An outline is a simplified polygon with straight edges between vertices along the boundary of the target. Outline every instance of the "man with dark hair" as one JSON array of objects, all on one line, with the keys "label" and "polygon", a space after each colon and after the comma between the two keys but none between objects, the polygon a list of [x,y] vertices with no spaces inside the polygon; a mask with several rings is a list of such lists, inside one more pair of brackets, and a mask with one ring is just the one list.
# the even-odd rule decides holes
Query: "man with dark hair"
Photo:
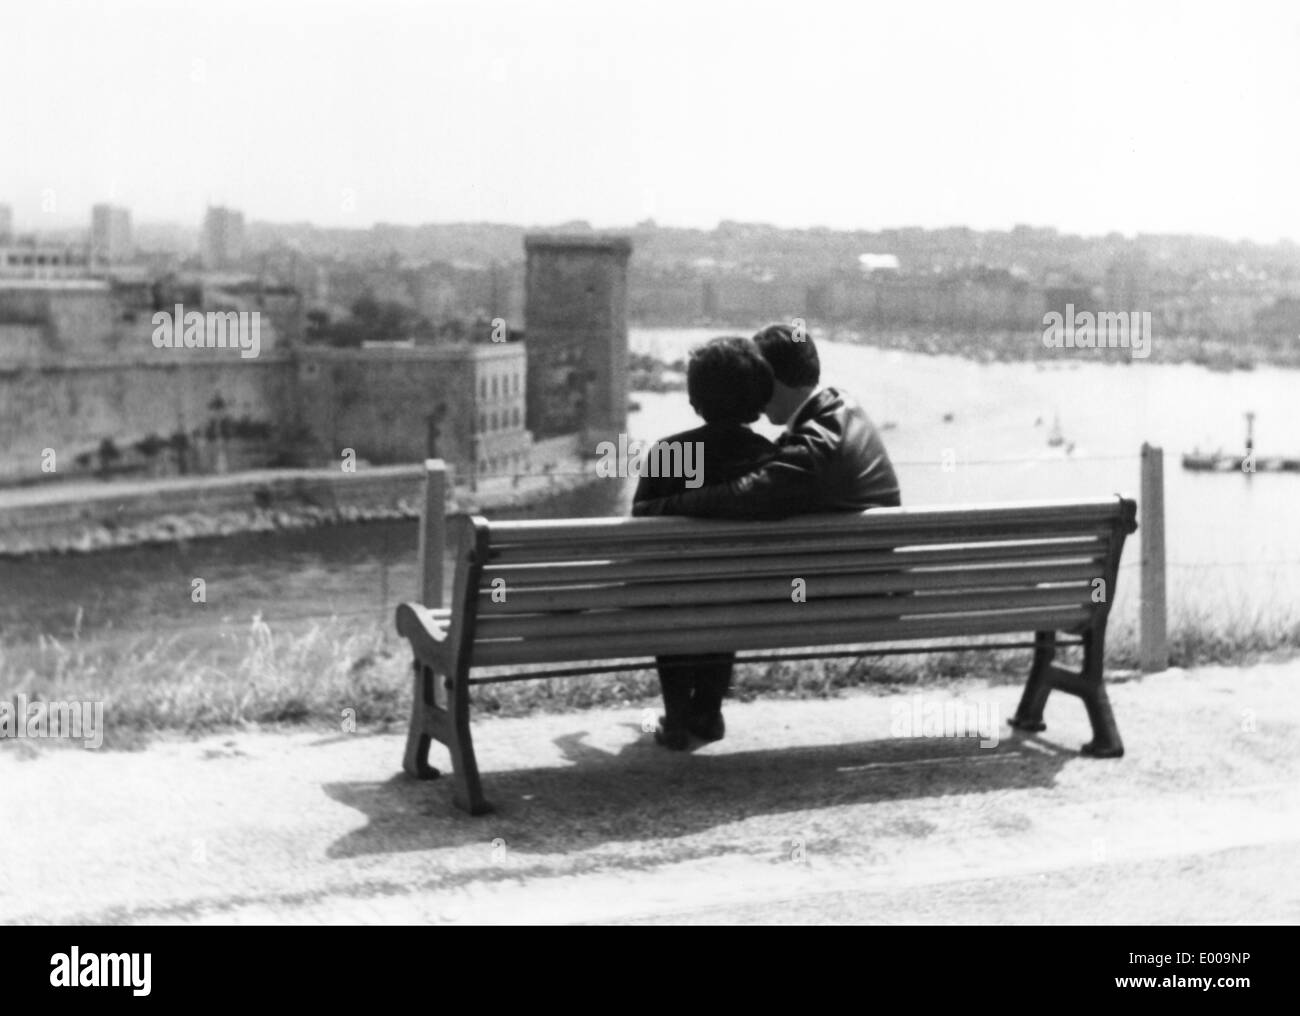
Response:
[{"label": "man with dark hair", "polygon": [[740,519],[777,519],[805,513],[860,511],[875,507],[897,507],[900,503],[899,481],[877,430],[859,403],[837,389],[820,385],[820,361],[812,338],[785,325],[770,325],[759,332],[753,340],[774,374],[773,392],[764,409],[770,422],[788,427],[778,440],[776,454],[745,474],[728,480],[706,474],[704,487],[635,502],[633,513],[638,516],[671,515]]},{"label": "man with dark hair", "polygon": [[[687,391],[693,409],[705,420],[704,426],[663,439],[663,444],[697,442],[702,451],[704,482],[725,482],[746,473],[778,449],[745,425],[756,421],[773,396],[774,384],[771,367],[750,340],[739,337],[718,338],[692,351],[687,368]],[[691,734],[704,741],[717,741],[725,735],[721,706],[731,681],[733,653],[718,653],[692,656],[662,656],[657,659],[665,713],[655,734],[657,742],[676,751],[687,748]],[[687,490],[684,476],[643,476],[634,495],[634,515],[642,502],[663,502]],[[678,514],[667,509],[656,514]]]}]

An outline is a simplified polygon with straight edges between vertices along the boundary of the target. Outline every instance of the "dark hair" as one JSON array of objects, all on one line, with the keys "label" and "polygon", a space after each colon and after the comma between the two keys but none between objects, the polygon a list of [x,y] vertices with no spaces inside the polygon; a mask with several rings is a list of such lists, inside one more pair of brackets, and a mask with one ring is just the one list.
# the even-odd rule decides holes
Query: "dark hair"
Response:
[{"label": "dark hair", "polygon": [[790,327],[783,324],[773,324],[756,333],[753,341],[772,369],[775,379],[788,387],[795,388],[817,385],[820,379],[820,363],[818,353],[811,337],[805,330],[801,330],[800,339],[796,339]]},{"label": "dark hair", "polygon": [[691,404],[706,423],[754,423],[773,395],[773,371],[752,341],[741,337],[724,337],[713,340],[691,352],[687,370],[687,389]]}]

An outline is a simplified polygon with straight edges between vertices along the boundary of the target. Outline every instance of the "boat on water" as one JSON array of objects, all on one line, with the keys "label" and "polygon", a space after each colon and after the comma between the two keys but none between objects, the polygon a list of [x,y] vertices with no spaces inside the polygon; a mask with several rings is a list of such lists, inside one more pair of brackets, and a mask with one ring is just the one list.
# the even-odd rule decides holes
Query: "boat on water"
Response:
[{"label": "boat on water", "polygon": [[1198,450],[1182,454],[1182,467],[1190,471],[1216,472],[1300,472],[1300,459],[1279,457],[1253,458],[1253,467],[1247,468],[1252,459],[1247,455],[1221,453],[1203,453]]},{"label": "boat on water", "polygon": [[1254,453],[1253,431],[1254,413],[1250,411],[1246,414],[1247,430],[1245,453],[1225,453],[1220,450],[1212,453],[1203,453],[1198,449],[1182,455],[1182,467],[1190,471],[1213,472],[1242,472],[1246,473],[1261,472],[1300,472],[1300,458],[1272,457],[1256,457]]},{"label": "boat on water", "polygon": [[1065,439],[1061,429],[1059,415],[1058,413],[1054,419],[1053,425],[1046,443],[1051,447],[1059,447],[1065,443]]},{"label": "boat on water", "polygon": [[1241,469],[1242,465],[1245,461],[1245,456],[1225,454],[1221,452],[1203,453],[1197,449],[1190,453],[1183,453],[1182,458],[1183,469],[1194,471],[1211,472],[1227,472]]}]

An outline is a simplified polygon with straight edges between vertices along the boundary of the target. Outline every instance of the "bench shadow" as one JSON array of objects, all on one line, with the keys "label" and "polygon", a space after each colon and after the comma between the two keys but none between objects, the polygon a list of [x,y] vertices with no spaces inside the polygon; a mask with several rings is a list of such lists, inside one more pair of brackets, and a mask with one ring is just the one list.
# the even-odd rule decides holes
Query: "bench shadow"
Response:
[{"label": "bench shadow", "polygon": [[636,739],[614,753],[590,745],[581,730],[553,740],[568,764],[482,774],[484,791],[495,811],[475,818],[452,805],[452,778],[445,754],[434,750],[431,761],[444,772],[438,780],[417,781],[400,772],[385,781],[329,783],[322,788],[330,798],[364,814],[369,822],[330,844],[326,856],[338,858],[484,844],[503,837],[512,852],[544,854],[592,848],[601,844],[681,837],[752,817],[893,800],[934,801],[957,795],[992,795],[1009,790],[1050,789],[1064,764],[1079,757],[1078,751],[1039,736],[1005,732],[996,747],[981,748],[979,739],[929,738],[876,739],[854,743],[732,752],[668,752],[632,723],[626,725]]}]

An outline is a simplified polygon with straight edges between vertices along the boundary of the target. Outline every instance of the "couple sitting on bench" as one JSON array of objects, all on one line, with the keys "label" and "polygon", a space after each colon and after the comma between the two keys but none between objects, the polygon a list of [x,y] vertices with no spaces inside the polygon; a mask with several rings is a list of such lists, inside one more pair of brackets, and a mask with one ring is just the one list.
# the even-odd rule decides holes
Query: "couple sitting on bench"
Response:
[{"label": "couple sitting on bench", "polygon": [[[771,325],[750,339],[719,338],[692,352],[688,368],[688,392],[692,408],[706,421],[702,427],[664,439],[665,443],[698,442],[703,451],[703,487],[688,489],[682,477],[642,477],[634,497],[634,516],[678,515],[732,519],[779,519],[807,513],[850,512],[900,505],[899,483],[881,438],[862,407],[840,390],[820,385],[820,361],[812,339],[783,325]],[[665,713],[654,734],[659,744],[674,750],[687,750],[693,737],[706,742],[719,740],[726,734],[721,708],[732,678],[733,653],[657,657]],[[786,429],[773,444],[747,428],[762,414]]]}]

